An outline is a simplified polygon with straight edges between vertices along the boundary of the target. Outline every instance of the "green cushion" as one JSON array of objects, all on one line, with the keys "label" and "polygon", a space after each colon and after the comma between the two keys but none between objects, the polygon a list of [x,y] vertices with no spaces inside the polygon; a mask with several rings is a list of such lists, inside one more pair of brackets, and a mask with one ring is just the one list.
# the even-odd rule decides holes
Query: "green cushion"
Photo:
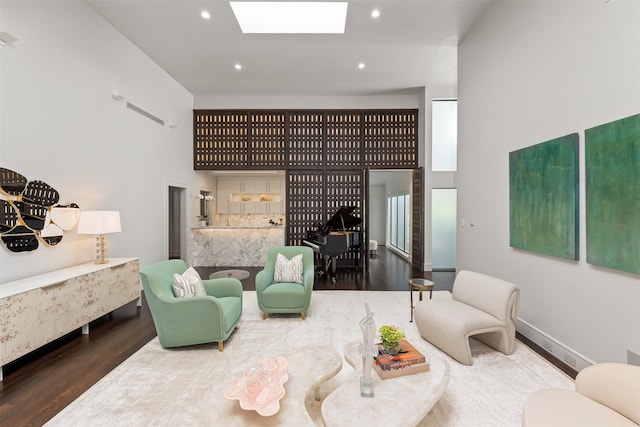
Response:
[{"label": "green cushion", "polygon": [[288,308],[303,307],[306,301],[306,293],[304,287],[297,283],[288,283],[276,283],[267,287],[262,294],[262,302],[266,307],[277,308],[284,307]]}]

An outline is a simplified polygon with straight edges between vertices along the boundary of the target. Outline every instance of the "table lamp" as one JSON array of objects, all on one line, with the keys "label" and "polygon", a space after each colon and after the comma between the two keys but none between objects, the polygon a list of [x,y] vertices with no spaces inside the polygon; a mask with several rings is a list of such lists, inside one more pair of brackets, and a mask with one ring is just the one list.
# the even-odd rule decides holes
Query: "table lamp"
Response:
[{"label": "table lamp", "polygon": [[81,211],[80,218],[77,230],[77,234],[92,234],[96,235],[96,264],[104,264],[109,262],[105,258],[106,251],[105,244],[105,238],[104,234],[121,232],[120,214],[119,211]]}]

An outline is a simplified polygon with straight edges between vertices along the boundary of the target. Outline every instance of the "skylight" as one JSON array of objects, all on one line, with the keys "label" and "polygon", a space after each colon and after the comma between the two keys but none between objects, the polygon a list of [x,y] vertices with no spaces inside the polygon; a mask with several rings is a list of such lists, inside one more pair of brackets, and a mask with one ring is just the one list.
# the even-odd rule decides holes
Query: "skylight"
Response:
[{"label": "skylight", "polygon": [[301,34],[306,33],[314,34],[329,33],[344,33],[348,2],[242,2],[232,1],[230,4],[243,33]]}]

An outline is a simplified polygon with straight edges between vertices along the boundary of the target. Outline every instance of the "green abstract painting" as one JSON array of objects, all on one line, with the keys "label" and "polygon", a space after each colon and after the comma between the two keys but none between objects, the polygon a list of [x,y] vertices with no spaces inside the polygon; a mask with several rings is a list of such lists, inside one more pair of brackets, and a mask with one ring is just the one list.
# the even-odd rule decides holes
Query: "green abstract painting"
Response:
[{"label": "green abstract painting", "polygon": [[511,247],[563,258],[575,260],[579,258],[578,205],[578,134],[574,133],[509,153],[510,193],[510,243]]},{"label": "green abstract painting", "polygon": [[586,197],[586,216],[587,262],[597,265],[633,273],[640,274],[640,114],[585,130]]}]

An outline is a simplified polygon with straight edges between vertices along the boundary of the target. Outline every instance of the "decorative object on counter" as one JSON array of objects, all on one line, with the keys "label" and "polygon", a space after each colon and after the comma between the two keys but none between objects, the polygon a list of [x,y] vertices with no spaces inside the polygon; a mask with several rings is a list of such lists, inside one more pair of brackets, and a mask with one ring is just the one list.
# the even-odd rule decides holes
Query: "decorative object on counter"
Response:
[{"label": "decorative object on counter", "polygon": [[241,197],[241,201],[246,201],[244,202],[251,201],[252,197],[249,195],[242,195]]},{"label": "decorative object on counter", "polygon": [[290,365],[289,361],[283,357],[272,358],[266,357],[259,360],[255,367],[248,368],[238,377],[234,380],[224,393],[225,398],[231,400],[238,399],[241,409],[250,410],[254,410],[259,414],[263,416],[270,416],[276,414],[280,408],[280,400],[285,394],[285,389],[283,385],[287,382],[289,378],[287,372]]},{"label": "decorative object on counter", "polygon": [[197,208],[198,215],[195,219],[197,227],[205,227],[209,225],[209,215],[211,211],[209,206],[209,202],[216,199],[213,195],[211,195],[209,191],[204,190],[200,190],[200,193],[194,196],[199,202],[199,206]]},{"label": "decorative object on counter", "polygon": [[61,242],[63,235],[63,231],[72,229],[77,223],[79,207],[75,204],[57,205],[59,198],[59,192],[41,180],[29,181],[21,174],[6,168],[0,168],[0,196],[4,197],[0,201],[0,236],[8,251],[17,252],[31,251],[38,248],[39,242],[49,246],[55,246]]},{"label": "decorative object on counter", "polygon": [[92,234],[96,235],[96,264],[104,264],[109,262],[105,257],[106,251],[105,234],[121,232],[120,211],[83,211],[80,215],[80,219],[77,232],[79,234]]},{"label": "decorative object on counter", "polygon": [[209,219],[207,215],[200,215],[196,217],[196,221],[197,221],[199,226],[202,227],[204,227],[208,225],[208,219]]},{"label": "decorative object on counter", "polygon": [[262,201],[273,201],[273,196],[269,194],[262,194],[259,196],[259,200]]},{"label": "decorative object on counter", "polygon": [[362,397],[374,397],[373,381],[371,375],[371,371],[373,363],[373,357],[378,356],[378,348],[374,343],[376,327],[373,318],[374,313],[370,311],[368,304],[365,302],[366,315],[359,323],[361,329],[363,334],[363,343],[358,346],[358,351],[362,358],[363,367],[362,368],[363,375],[360,379],[360,393]]},{"label": "decorative object on counter", "polygon": [[277,227],[282,226],[283,222],[283,218],[279,218],[279,222],[277,222],[272,219],[269,220],[269,224],[274,225],[272,226]]},{"label": "decorative object on counter", "polygon": [[387,353],[394,355],[400,351],[400,342],[405,338],[405,334],[403,329],[397,326],[389,325],[383,325],[379,330],[381,338],[382,345]]}]

